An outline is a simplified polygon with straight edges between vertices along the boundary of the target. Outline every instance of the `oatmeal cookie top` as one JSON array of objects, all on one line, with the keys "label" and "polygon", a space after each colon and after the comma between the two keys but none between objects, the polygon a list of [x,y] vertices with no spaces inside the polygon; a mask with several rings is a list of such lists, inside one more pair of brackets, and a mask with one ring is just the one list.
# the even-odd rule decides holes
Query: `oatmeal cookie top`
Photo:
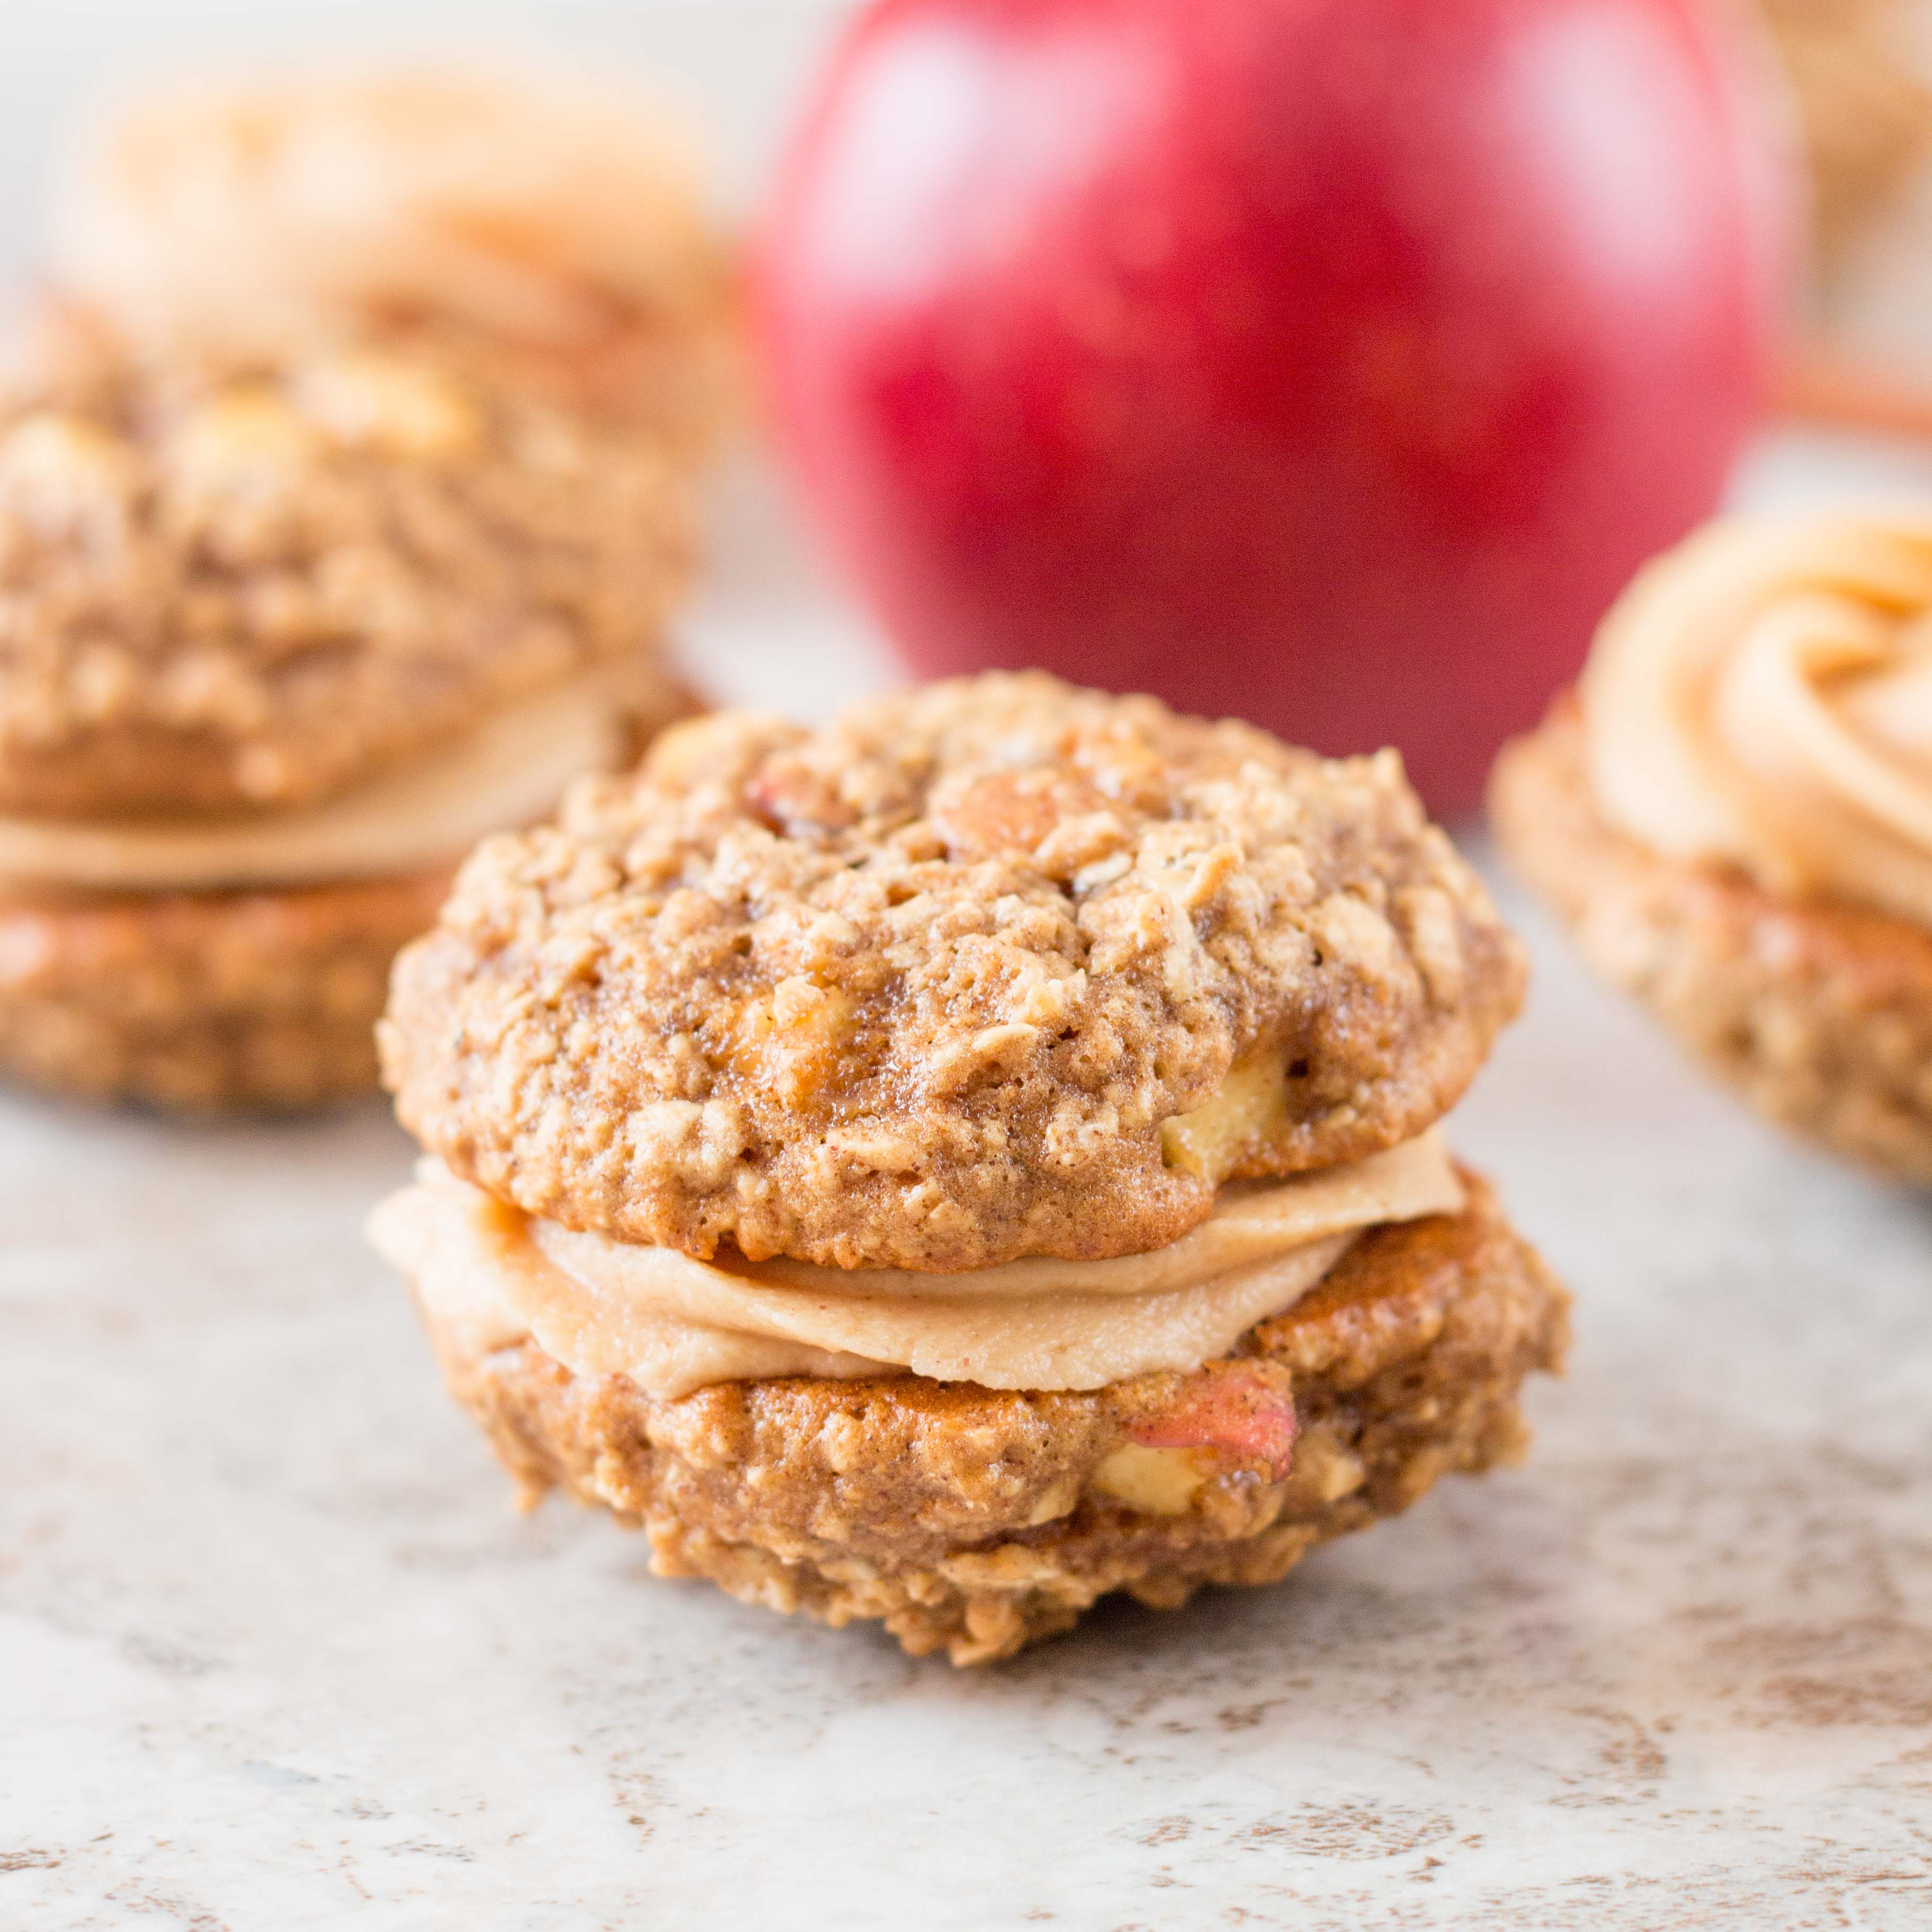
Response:
[{"label": "oatmeal cookie top", "polygon": [[709,1255],[719,1244],[836,1265],[966,1270],[1031,1254],[1102,1256],[1162,1246],[1207,1216],[1216,1179],[1164,1159],[1162,1124],[1208,1102],[1237,1064],[1282,1070],[1282,1103],[1226,1173],[1286,1173],[1360,1157],[1418,1133],[1460,1093],[1521,996],[1522,956],[1476,879],[1424,814],[1393,755],[1329,762],[1235,722],[1212,724],[1028,674],[941,683],[875,700],[814,733],[759,716],[725,713],[674,729],[627,778],[584,782],[551,826],[488,841],[470,857],[436,929],[402,956],[381,1043],[402,1119],[455,1171],[532,1213],[625,1239]]},{"label": "oatmeal cookie top", "polygon": [[593,666],[654,651],[664,612],[688,574],[693,518],[686,484],[652,448],[405,356],[358,351],[266,366],[218,379],[136,362],[98,330],[52,317],[0,397],[0,812],[100,818],[224,814],[311,802],[458,735],[494,710]]}]

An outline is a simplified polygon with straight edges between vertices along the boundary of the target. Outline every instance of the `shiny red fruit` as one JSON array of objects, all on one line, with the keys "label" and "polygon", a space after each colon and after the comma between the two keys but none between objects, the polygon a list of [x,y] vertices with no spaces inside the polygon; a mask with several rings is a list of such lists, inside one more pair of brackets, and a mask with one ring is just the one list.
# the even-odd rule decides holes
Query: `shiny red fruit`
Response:
[{"label": "shiny red fruit", "polygon": [[887,0],[862,14],[835,57],[791,151],[758,251],[754,304],[776,428],[811,512],[911,664],[924,673],[1037,664],[1114,689],[1151,688],[1189,711],[1238,713],[1330,752],[1396,742],[1439,808],[1472,802],[1491,751],[1579,666],[1592,624],[1638,564],[1709,512],[1754,416],[1789,257],[1783,152],[1720,16],[1688,0]]},{"label": "shiny red fruit", "polygon": [[1264,1463],[1274,1480],[1283,1480],[1290,1472],[1298,1425],[1292,1395],[1264,1376],[1237,1364],[1196,1374],[1184,1382],[1172,1408],[1139,1420],[1129,1432],[1132,1441],[1146,1448],[1210,1450],[1233,1461]]}]

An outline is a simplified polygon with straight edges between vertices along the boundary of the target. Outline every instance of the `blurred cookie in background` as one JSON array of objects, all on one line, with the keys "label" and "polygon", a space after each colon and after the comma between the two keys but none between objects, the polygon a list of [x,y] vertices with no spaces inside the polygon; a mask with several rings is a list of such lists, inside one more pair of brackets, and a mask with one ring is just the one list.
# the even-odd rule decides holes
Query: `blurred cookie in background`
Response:
[{"label": "blurred cookie in background", "polygon": [[1932,1185],[1932,514],[1922,508],[1736,518],[1718,522],[1648,568],[1604,622],[1575,698],[1561,701],[1543,728],[1505,748],[1492,782],[1491,808],[1501,844],[1603,976],[1638,997],[1702,1063],[1773,1120],[1894,1176]]},{"label": "blurred cookie in background", "polygon": [[1932,436],[1932,6],[1925,0],[1761,0],[1797,100],[1810,161],[1814,193],[1814,271],[1808,326],[1783,370],[1774,400],[1781,412],[1837,429],[1924,438]]},{"label": "blurred cookie in background", "polygon": [[197,356],[248,362],[359,342],[428,356],[492,382],[656,434],[682,452],[701,451],[728,411],[736,379],[730,280],[724,248],[708,224],[694,153],[650,97],[560,77],[426,68],[176,86],[139,96],[99,125],[76,154],[56,224],[56,272],[136,346],[170,361]]},{"label": "blurred cookie in background", "polygon": [[1916,168],[1932,156],[1932,90],[1923,63],[1920,24],[1924,10],[1912,0],[1760,0],[1792,87],[1812,174],[1815,227],[1821,257],[1832,260],[1898,196]]},{"label": "blurred cookie in background", "polygon": [[686,481],[660,447],[404,354],[366,349],[318,352],[224,376],[160,374],[116,339],[57,319],[0,405],[0,1069],[46,1088],[186,1107],[302,1106],[374,1087],[370,1035],[394,951],[430,921],[456,860],[482,835],[547,813],[574,774],[626,763],[658,725],[693,707],[660,652],[664,620],[690,574],[693,516]]}]

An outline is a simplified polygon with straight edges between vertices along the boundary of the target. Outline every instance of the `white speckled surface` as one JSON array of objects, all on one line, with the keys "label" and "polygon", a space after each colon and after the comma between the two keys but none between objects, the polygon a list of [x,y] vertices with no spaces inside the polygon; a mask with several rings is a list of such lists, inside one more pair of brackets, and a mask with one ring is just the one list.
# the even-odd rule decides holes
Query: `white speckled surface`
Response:
[{"label": "white speckled surface", "polygon": [[[1932,1922],[1932,1206],[1793,1150],[1697,1082],[1636,1014],[1582,980],[1540,921],[1526,918],[1539,953],[1535,998],[1456,1126],[1580,1295],[1574,1376],[1534,1392],[1540,1444],[1526,1470],[1444,1487],[1404,1520],[1317,1555],[1282,1586],[1164,1616],[1121,1608],[991,1674],[909,1662],[869,1632],[830,1633],[647,1576],[640,1540],[561,1503],[522,1520],[482,1443],[445,1400],[402,1290],[360,1244],[360,1218],[410,1153],[377,1108],[285,1129],[190,1130],[12,1101],[0,1117],[0,1928],[240,1932],[440,1926],[1130,1927],[1919,1927]],[[777,633],[714,610],[698,634],[737,686],[783,702],[863,684],[876,669],[832,624]]]}]

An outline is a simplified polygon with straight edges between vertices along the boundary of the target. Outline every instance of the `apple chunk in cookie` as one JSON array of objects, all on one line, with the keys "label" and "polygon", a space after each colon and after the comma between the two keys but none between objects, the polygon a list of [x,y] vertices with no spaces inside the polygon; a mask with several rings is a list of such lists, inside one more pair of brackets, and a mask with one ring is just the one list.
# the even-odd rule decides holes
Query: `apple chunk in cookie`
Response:
[{"label": "apple chunk in cookie", "polygon": [[1028,675],[946,683],[874,700],[818,732],[726,713],[665,733],[634,772],[576,789],[554,823],[486,843],[467,862],[434,930],[404,952],[380,1035],[386,1078],[428,1156],[416,1182],[376,1210],[374,1239],[412,1283],[452,1386],[532,1493],[560,1483],[646,1527],[658,1568],[833,1620],[878,1617],[910,1648],[972,1662],[1005,1654],[1115,1588],[1172,1604],[1204,1582],[1267,1581],[1320,1539],[1406,1505],[1444,1470],[1480,1468],[1520,1445],[1519,1384],[1562,1358],[1566,1298],[1433,1131],[1521,997],[1522,957],[1475,879],[1422,813],[1391,758],[1328,762],[1236,723],[1211,724]]},{"label": "apple chunk in cookie", "polygon": [[0,1068],[55,1090],[185,1107],[302,1106],[374,1088],[374,1026],[396,950],[430,922],[460,855],[486,833],[546,813],[573,776],[623,764],[661,724],[692,708],[660,650],[662,620],[688,571],[692,520],[684,486],[653,450],[410,359],[363,351],[274,365],[220,380],[158,372],[95,334],[56,328],[0,416]]}]

